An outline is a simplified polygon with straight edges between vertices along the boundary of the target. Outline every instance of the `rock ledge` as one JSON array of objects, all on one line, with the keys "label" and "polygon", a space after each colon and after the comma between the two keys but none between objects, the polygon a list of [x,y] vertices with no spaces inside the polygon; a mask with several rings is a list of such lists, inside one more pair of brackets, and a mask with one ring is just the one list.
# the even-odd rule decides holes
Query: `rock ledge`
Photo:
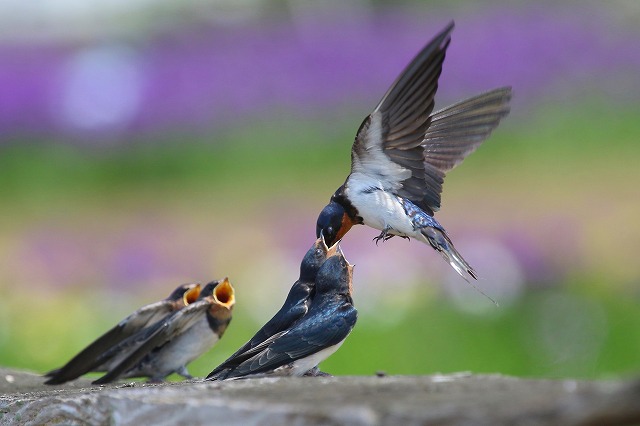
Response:
[{"label": "rock ledge", "polygon": [[527,425],[625,425],[640,424],[640,382],[597,382],[566,380],[533,380],[494,375],[474,375],[467,373],[425,376],[412,376],[301,378],[269,378],[220,382],[205,382],[195,381],[154,385],[141,383],[93,387],[86,378],[64,386],[48,387],[42,384],[42,378],[34,374],[0,368],[0,424],[92,424],[135,425],[146,424],[165,425],[189,424],[259,425],[310,424],[391,425],[470,425],[520,424]]}]

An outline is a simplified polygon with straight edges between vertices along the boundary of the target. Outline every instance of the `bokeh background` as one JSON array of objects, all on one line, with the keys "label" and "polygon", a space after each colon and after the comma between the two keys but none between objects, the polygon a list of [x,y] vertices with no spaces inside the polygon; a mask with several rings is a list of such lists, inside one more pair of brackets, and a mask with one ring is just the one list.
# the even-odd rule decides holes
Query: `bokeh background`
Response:
[{"label": "bokeh background", "polygon": [[640,5],[634,0],[605,2],[407,1],[310,2],[275,0],[92,1],[44,0],[36,3],[13,0],[0,3],[0,364],[43,372],[58,366],[137,307],[165,297],[178,284],[229,276],[238,293],[234,319],[220,345],[191,365],[192,374],[203,376],[249,338],[279,307],[298,274],[299,262],[314,240],[316,215],[348,174],[350,147],[357,127],[413,55],[453,18],[457,22],[440,82],[436,108],[498,86],[514,86],[512,112],[488,141],[447,177],[439,219],[481,277],[476,286],[499,302],[498,307],[458,277],[432,249],[414,242],[392,240],[377,247],[371,240],[378,232],[364,227],[354,228],[341,245],[355,269],[355,302],[360,314],[358,324],[344,346],[321,367],[332,374],[424,374],[455,371],[492,372],[532,377],[616,378],[640,373],[640,24]]}]

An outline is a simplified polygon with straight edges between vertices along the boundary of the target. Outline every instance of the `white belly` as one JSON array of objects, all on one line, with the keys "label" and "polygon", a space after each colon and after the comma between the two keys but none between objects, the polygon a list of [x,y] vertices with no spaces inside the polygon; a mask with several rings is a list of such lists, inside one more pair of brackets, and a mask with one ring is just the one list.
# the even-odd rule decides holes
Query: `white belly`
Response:
[{"label": "white belly", "polygon": [[199,321],[177,338],[168,343],[162,352],[162,356],[169,357],[175,359],[179,359],[181,363],[177,366],[187,364],[200,356],[211,348],[219,339],[217,334],[212,331],[205,316]]},{"label": "white belly", "polygon": [[370,191],[369,189],[373,187],[380,187],[379,183],[366,178],[357,177],[356,179],[350,178],[349,185],[346,195],[357,210],[359,215],[363,218],[364,224],[379,230],[390,228],[389,233],[396,235],[416,237],[418,233],[414,229],[411,219],[407,216],[403,207],[394,195],[388,192],[380,190]]},{"label": "white belly", "polygon": [[156,376],[167,375],[188,364],[213,347],[218,340],[218,335],[211,330],[207,321],[204,317],[197,322],[185,332],[168,343],[163,347],[149,367],[152,371],[148,372]]},{"label": "white belly", "polygon": [[291,366],[290,375],[295,376],[302,376],[308,371],[317,366],[318,364],[326,359],[335,352],[336,352],[346,339],[337,344],[319,351],[314,354],[302,359],[294,361]]}]

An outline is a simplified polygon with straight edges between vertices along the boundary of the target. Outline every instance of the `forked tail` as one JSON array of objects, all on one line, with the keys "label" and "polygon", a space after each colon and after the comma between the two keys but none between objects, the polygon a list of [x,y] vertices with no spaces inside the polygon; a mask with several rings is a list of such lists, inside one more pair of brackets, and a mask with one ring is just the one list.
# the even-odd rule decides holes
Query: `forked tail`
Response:
[{"label": "forked tail", "polygon": [[443,257],[464,279],[468,281],[467,274],[477,281],[477,275],[474,270],[455,248],[448,236],[441,230],[430,226],[421,229],[422,234],[424,235],[432,247],[440,253]]}]

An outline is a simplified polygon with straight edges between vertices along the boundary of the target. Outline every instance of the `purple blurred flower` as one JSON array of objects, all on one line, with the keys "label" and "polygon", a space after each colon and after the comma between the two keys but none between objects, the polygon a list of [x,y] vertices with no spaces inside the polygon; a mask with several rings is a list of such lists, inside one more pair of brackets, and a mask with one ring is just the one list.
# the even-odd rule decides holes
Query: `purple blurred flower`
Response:
[{"label": "purple blurred flower", "polygon": [[[358,106],[367,112],[414,54],[451,19],[442,12],[424,9],[375,10],[353,24],[350,17],[321,14],[313,19],[253,22],[247,27],[219,28],[186,28],[180,33],[164,33],[127,46],[116,43],[56,46],[0,45],[0,135],[31,134],[42,136],[61,133],[91,140],[103,134],[108,140],[132,134],[158,133],[171,128],[198,131],[263,114],[270,108],[317,114],[320,108]],[[440,104],[501,85],[514,85],[516,106],[539,101],[546,96],[597,88],[604,94],[635,99],[638,89],[627,77],[640,74],[639,27],[623,27],[605,7],[594,4],[581,7],[578,14],[573,6],[504,5],[455,13],[457,24],[442,77]]]}]

